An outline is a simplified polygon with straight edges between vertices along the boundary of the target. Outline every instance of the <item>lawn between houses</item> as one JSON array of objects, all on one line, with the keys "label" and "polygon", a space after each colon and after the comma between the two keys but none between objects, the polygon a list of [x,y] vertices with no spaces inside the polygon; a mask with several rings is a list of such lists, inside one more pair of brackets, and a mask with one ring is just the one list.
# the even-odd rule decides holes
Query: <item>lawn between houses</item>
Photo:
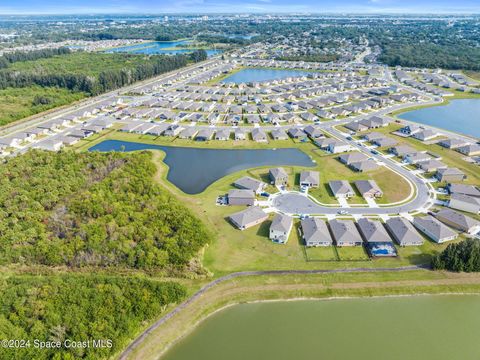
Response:
[{"label": "lawn between houses", "polygon": [[[286,245],[273,244],[268,238],[268,231],[273,215],[262,224],[243,231],[238,230],[231,225],[226,217],[245,208],[241,206],[219,206],[215,204],[218,196],[226,193],[233,188],[232,183],[242,176],[246,175],[265,180],[268,173],[268,167],[262,167],[245,170],[228,175],[212,184],[202,193],[195,195],[185,194],[166,179],[168,168],[163,161],[164,153],[160,151],[152,151],[154,162],[158,168],[155,179],[174,194],[200,218],[204,221],[214,234],[214,241],[205,250],[203,256],[203,264],[215,277],[231,272],[248,270],[295,269],[333,269],[359,266],[359,260],[362,267],[392,267],[429,262],[430,256],[444,249],[447,245],[438,245],[427,240],[422,246],[409,248],[397,248],[399,258],[377,259],[371,262],[362,247],[330,249],[305,249],[299,232],[294,230],[299,226],[299,221],[295,219],[295,227]],[[77,151],[82,151],[104,140],[111,139],[174,146],[198,146],[210,148],[264,148],[297,147],[315,159],[323,183],[337,179],[353,180],[374,178],[381,187],[390,201],[401,201],[409,192],[408,182],[386,168],[367,174],[356,173],[335,159],[335,155],[327,155],[318,149],[311,143],[302,143],[291,140],[272,141],[267,144],[261,144],[251,141],[211,141],[200,144],[190,140],[173,140],[169,138],[157,138],[150,136],[123,133],[109,130],[106,135],[95,136],[77,147]],[[327,193],[327,189],[322,187],[318,191],[317,199],[327,203],[335,203],[334,199]],[[294,166],[285,166],[293,184],[296,174],[305,168]]]}]

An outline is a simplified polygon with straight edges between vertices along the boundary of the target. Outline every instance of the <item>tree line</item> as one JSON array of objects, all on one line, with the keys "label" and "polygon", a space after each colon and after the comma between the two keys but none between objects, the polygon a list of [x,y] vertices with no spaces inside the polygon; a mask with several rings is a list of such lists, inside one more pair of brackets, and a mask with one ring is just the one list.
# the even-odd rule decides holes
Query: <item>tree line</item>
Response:
[{"label": "tree line", "polygon": [[79,91],[94,95],[109,91],[152,77],[186,66],[189,60],[194,61],[201,61],[205,58],[196,53],[194,58],[187,55],[157,55],[148,57],[147,63],[140,64],[133,68],[129,67],[118,69],[105,70],[101,72],[96,76],[79,73],[41,73],[16,71],[5,69],[0,72],[0,89],[4,89],[8,87],[12,87],[16,88],[37,85],[45,87],[56,87],[63,88],[74,91]]},{"label": "tree line", "polygon": [[39,59],[52,57],[58,55],[71,54],[71,49],[64,47],[49,49],[45,49],[30,51],[17,51],[3,54],[0,58],[0,69],[6,68],[11,64],[16,62],[27,61],[31,61]]},{"label": "tree line", "polygon": [[467,239],[467,240],[457,243],[450,244],[439,254],[433,257],[432,262],[432,267],[437,270],[448,270],[458,272],[476,272],[480,271],[480,241],[475,239]]}]

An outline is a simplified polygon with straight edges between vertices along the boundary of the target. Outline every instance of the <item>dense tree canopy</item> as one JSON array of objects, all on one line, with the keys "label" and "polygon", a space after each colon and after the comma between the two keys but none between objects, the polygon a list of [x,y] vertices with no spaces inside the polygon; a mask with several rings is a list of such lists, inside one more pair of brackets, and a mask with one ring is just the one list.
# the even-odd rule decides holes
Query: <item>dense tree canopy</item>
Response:
[{"label": "dense tree canopy", "polygon": [[480,271],[480,240],[469,239],[459,243],[449,244],[445,250],[433,258],[432,265],[434,269],[443,270],[447,270],[459,272],[476,272]]},{"label": "dense tree canopy", "polygon": [[[180,302],[186,294],[185,288],[177,283],[113,276],[89,275],[75,275],[71,274],[44,277],[34,276],[13,276],[0,281],[0,339],[22,339],[31,342],[23,347],[0,347],[0,359],[89,359],[93,360],[106,359],[121,350],[144,322],[158,316],[167,304]],[[107,340],[111,340],[111,347],[65,348],[65,341]],[[58,341],[63,345],[58,349],[39,349],[34,347],[34,339],[44,342],[49,341]]]},{"label": "dense tree canopy", "polygon": [[26,154],[8,160],[0,169],[0,264],[17,263],[52,265],[67,265],[72,267],[93,266],[118,266],[145,269],[183,268],[196,253],[209,241],[210,237],[202,222],[193,216],[187,209],[151,179],[156,169],[150,159],[150,153],[88,153],[31,151]]}]

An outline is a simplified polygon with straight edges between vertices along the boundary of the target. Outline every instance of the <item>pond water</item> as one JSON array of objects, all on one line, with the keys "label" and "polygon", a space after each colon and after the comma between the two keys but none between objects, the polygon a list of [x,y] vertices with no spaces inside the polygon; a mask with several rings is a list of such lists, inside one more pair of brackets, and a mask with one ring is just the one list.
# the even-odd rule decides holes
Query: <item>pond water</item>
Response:
[{"label": "pond water", "polygon": [[276,149],[239,150],[223,149],[212,149],[185,147],[173,147],[113,140],[106,140],[90,148],[89,151],[133,151],[149,149],[163,150],[166,154],[164,161],[169,168],[167,179],[184,192],[190,194],[196,194],[205,190],[210,184],[227,175],[245,169],[262,166],[303,166],[308,167],[316,165],[304,152],[294,148]]},{"label": "pond water", "polygon": [[269,69],[251,68],[243,69],[229,76],[222,80],[222,82],[227,83],[237,83],[258,82],[274,80],[284,79],[288,77],[297,77],[304,76],[309,74],[309,72],[298,70]]},{"label": "pond water", "polygon": [[480,333],[480,296],[453,296],[427,296],[394,298],[352,299],[325,301],[306,301],[242,304],[229,308],[210,317],[190,334],[176,344],[163,356],[161,360],[245,360],[309,360],[313,359],[338,360],[399,360],[412,359],[433,360],[478,359],[480,355],[478,337]]},{"label": "pond water", "polygon": [[[190,41],[186,40],[184,41],[158,42],[151,42],[132,45],[126,46],[110,49],[106,51],[107,53],[122,52],[137,54],[170,54],[168,55],[187,53],[191,52],[196,49],[173,49],[178,46],[183,46],[187,45]],[[219,50],[210,50],[206,50],[208,56],[211,56],[223,52]]]},{"label": "pond water", "polygon": [[404,119],[441,128],[448,130],[473,136],[480,138],[480,99],[460,99],[451,101],[446,106],[437,106],[415,110],[401,114],[397,117]]}]

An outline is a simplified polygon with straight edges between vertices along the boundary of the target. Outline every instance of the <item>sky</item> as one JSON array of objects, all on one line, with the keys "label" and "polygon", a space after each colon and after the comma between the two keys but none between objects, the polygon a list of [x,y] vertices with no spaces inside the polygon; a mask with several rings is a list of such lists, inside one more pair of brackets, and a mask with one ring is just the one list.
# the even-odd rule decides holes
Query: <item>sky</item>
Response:
[{"label": "sky", "polygon": [[274,13],[280,12],[285,13],[434,13],[480,13],[480,0],[0,0],[0,15],[9,14],[84,14],[107,13],[141,13],[145,14],[162,13]]}]

